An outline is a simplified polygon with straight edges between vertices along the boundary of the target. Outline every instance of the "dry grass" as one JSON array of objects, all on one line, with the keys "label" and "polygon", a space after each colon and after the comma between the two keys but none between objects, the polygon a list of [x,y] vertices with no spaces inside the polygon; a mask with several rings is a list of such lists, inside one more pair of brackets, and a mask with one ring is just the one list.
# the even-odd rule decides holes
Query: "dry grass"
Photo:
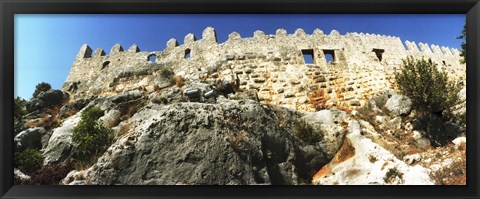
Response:
[{"label": "dry grass", "polygon": [[39,170],[35,174],[31,175],[31,179],[26,181],[21,182],[20,184],[25,185],[58,185],[62,179],[64,179],[68,173],[74,169],[74,165],[73,163],[69,163],[65,165],[45,166]]},{"label": "dry grass", "polygon": [[121,126],[119,131],[118,131],[116,136],[119,137],[121,137],[128,133],[132,128],[132,126],[130,122],[129,122],[125,124],[124,124]]},{"label": "dry grass", "polygon": [[459,160],[454,161],[451,165],[446,168],[443,168],[433,173],[432,176],[438,185],[466,185],[466,157],[465,159],[464,157]]},{"label": "dry grass", "polygon": [[28,120],[26,122],[26,126],[30,128],[39,127],[43,127],[46,129],[50,129],[55,128],[60,126],[62,122],[60,118],[55,116],[47,115],[47,116],[40,118]]},{"label": "dry grass", "polygon": [[239,149],[241,147],[241,143],[245,140],[248,139],[248,132],[244,131],[246,130],[241,130],[241,131],[233,135],[231,135],[227,136],[226,140],[230,145],[232,147],[236,149]]},{"label": "dry grass", "polygon": [[179,76],[176,76],[174,77],[176,86],[180,88],[184,86],[185,84],[185,79],[183,77]]}]

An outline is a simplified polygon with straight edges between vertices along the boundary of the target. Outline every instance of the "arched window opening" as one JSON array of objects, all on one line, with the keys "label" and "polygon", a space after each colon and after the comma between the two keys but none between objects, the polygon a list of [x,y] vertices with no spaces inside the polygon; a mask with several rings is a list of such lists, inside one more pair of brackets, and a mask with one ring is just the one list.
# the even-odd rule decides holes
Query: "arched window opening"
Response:
[{"label": "arched window opening", "polygon": [[102,65],[102,69],[101,67],[102,70],[109,66],[110,65],[110,61],[105,61]]},{"label": "arched window opening", "polygon": [[190,58],[191,49],[190,51],[190,49],[186,49],[185,52],[184,58],[186,59]]},{"label": "arched window opening", "polygon": [[152,62],[156,62],[157,56],[154,54],[152,54],[147,57],[148,61]]}]

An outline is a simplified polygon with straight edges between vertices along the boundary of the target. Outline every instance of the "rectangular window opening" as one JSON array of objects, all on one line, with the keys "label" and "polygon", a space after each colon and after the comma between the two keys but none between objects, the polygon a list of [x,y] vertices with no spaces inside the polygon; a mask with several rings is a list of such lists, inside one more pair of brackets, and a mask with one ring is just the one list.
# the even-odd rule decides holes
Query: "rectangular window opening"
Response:
[{"label": "rectangular window opening", "polygon": [[336,61],[335,54],[334,50],[323,50],[323,52],[325,56],[326,62],[329,63],[335,63]]},{"label": "rectangular window opening", "polygon": [[374,52],[376,55],[379,61],[382,61],[383,56],[382,58],[382,56],[385,50],[383,49],[373,49],[372,52]]},{"label": "rectangular window opening", "polygon": [[306,65],[307,64],[312,64],[316,63],[314,61],[314,53],[313,49],[302,49],[302,54]]}]

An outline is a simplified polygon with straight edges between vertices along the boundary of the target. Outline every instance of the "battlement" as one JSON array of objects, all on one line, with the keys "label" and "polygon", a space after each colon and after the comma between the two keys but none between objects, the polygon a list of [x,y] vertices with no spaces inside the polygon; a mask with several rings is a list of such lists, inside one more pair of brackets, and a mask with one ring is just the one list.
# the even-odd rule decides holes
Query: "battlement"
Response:
[{"label": "battlement", "polygon": [[[215,28],[207,27],[202,33],[201,40],[191,33],[185,36],[181,45],[173,38],[168,40],[163,50],[150,52],[143,51],[134,43],[126,52],[120,44],[115,44],[107,55],[103,49],[98,48],[92,54],[92,49],[86,44],[82,45],[76,57],[69,75],[63,87],[75,96],[82,97],[111,92],[118,92],[140,86],[147,86],[151,84],[158,70],[167,67],[173,69],[176,75],[191,79],[220,78],[227,81],[240,82],[240,88],[256,90],[262,100],[280,103],[292,103],[286,98],[294,98],[300,103],[308,103],[312,102],[310,91],[296,92],[319,83],[318,88],[326,93],[334,93],[333,87],[339,90],[336,95],[327,97],[345,100],[345,96],[340,93],[359,90],[362,86],[352,87],[350,83],[352,72],[364,74],[371,73],[384,78],[385,88],[373,88],[362,83],[368,93],[393,86],[391,81],[392,75],[399,67],[407,56],[429,58],[440,67],[447,70],[452,77],[465,79],[465,65],[460,63],[460,50],[431,44],[417,43],[408,40],[403,43],[399,37],[355,32],[342,35],[334,29],[328,34],[317,28],[309,35],[302,29],[297,29],[291,35],[284,29],[279,29],[273,34],[268,35],[259,30],[253,32],[252,37],[242,37],[238,32],[232,32],[224,43],[218,43]],[[278,91],[277,87],[285,88],[285,82],[293,88],[293,96]],[[347,85],[343,90],[337,87],[343,83]],[[332,79],[323,82],[323,78]]]}]

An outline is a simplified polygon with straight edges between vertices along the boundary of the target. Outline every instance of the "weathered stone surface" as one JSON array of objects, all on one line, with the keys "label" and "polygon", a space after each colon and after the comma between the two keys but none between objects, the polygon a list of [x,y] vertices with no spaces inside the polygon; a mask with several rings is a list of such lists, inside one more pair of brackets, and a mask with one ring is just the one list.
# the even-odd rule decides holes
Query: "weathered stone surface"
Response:
[{"label": "weathered stone surface", "polygon": [[[310,177],[305,171],[312,173],[329,160],[325,156],[322,148],[318,146],[306,146],[300,149],[301,145],[293,136],[295,120],[284,120],[289,127],[279,127],[279,121],[271,119],[275,115],[287,118],[298,118],[298,113],[279,108],[264,106],[252,101],[225,101],[221,104],[182,103],[166,105],[160,105],[150,104],[132,117],[130,121],[135,127],[125,136],[115,142],[93,167],[84,172],[86,178],[93,184],[133,184],[137,185],[146,184],[298,184],[305,183]],[[327,120],[328,125],[333,125],[333,121],[339,113],[329,113],[330,115],[320,113],[316,120]],[[62,183],[67,184],[75,183],[74,171]],[[298,159],[304,159],[309,161],[303,162]],[[328,145],[330,141],[321,142]],[[229,123],[233,120],[240,122]]]},{"label": "weathered stone surface", "polygon": [[409,114],[411,110],[412,106],[412,101],[408,97],[396,94],[394,94],[388,99],[385,105],[386,108],[393,114],[397,116],[405,116]]},{"label": "weathered stone surface", "polygon": [[323,149],[326,154],[328,159],[332,158],[333,156],[338,150],[341,147],[346,130],[342,125],[345,125],[348,120],[348,116],[345,112],[338,110],[332,109],[334,110],[323,110],[316,112],[312,113],[308,113],[304,118],[305,121],[311,125],[316,132],[322,132],[324,138],[322,142],[318,143],[321,148]]},{"label": "weathered stone surface", "polygon": [[80,112],[68,118],[64,121],[60,127],[54,129],[52,134],[45,149],[44,154],[45,159],[44,160],[44,165],[46,165],[54,163],[58,163],[64,161],[70,154],[72,146],[72,138],[73,130],[76,125],[80,119],[81,112]]},{"label": "weathered stone surface", "polygon": [[[363,185],[372,184],[378,185],[387,184],[430,185],[434,185],[434,181],[429,177],[429,170],[419,165],[414,166],[410,166],[397,158],[391,153],[361,134],[361,124],[357,121],[351,121],[349,124],[349,132],[346,137],[348,141],[344,145],[339,153],[334,159],[314,176],[312,183],[319,185],[355,185],[359,184]],[[386,177],[387,172],[392,169],[397,170],[401,177],[397,177],[393,176],[389,181]]]}]

